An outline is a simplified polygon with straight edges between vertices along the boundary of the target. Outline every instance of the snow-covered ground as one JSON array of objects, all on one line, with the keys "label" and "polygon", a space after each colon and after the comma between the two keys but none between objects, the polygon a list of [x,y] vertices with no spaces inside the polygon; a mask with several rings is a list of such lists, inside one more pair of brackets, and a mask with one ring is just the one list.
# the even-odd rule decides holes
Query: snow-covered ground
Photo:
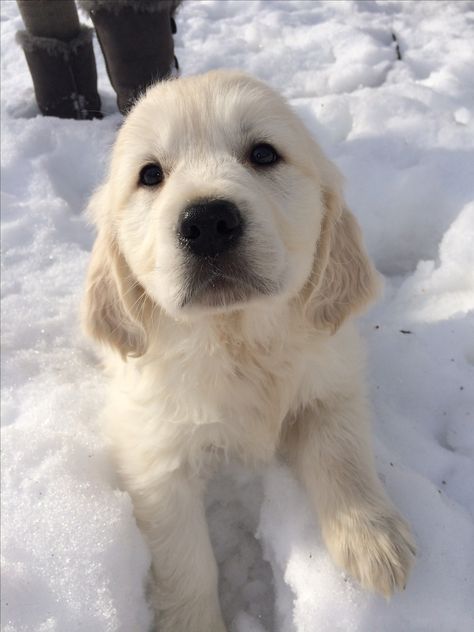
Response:
[{"label": "snow-covered ground", "polygon": [[[303,493],[282,463],[262,472],[248,472],[234,464],[212,482],[208,502],[210,526],[221,573],[221,598],[230,629],[236,632],[464,632],[474,630],[474,6],[473,2],[233,1],[212,0],[184,3],[178,18],[177,54],[185,75],[220,66],[244,68],[282,91],[347,177],[347,198],[360,219],[370,252],[386,278],[385,297],[360,323],[369,345],[369,376],[374,406],[374,430],[378,469],[393,499],[413,525],[418,545],[417,563],[407,589],[389,602],[364,592],[330,562]],[[77,122],[39,117],[27,68],[13,35],[22,25],[14,2],[2,0],[2,241],[3,247],[2,494],[2,631],[7,632],[147,632],[150,621],[144,590],[150,555],[134,522],[130,499],[117,488],[96,424],[104,383],[92,348],[78,328],[78,303],[93,236],[82,215],[86,200],[101,177],[120,120],[98,47],[100,89],[107,117],[103,121]],[[398,40],[402,59],[398,61],[392,32]]]}]

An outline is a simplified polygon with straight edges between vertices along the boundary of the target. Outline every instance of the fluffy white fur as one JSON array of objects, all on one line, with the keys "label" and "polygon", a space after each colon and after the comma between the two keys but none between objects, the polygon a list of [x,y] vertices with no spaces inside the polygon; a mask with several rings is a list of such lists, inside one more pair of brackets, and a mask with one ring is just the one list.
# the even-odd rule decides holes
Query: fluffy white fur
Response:
[{"label": "fluffy white fur", "polygon": [[[318,515],[325,541],[336,563],[346,569],[364,586],[388,596],[405,585],[415,550],[409,529],[387,497],[375,471],[368,428],[369,415],[364,393],[363,354],[355,329],[348,319],[375,297],[378,279],[363,247],[357,223],[343,203],[341,177],[282,98],[265,85],[239,72],[218,71],[153,86],[129,115],[119,133],[106,182],[92,198],[90,209],[98,232],[88,276],[84,315],[87,331],[111,350],[106,359],[112,382],[103,420],[123,483],[133,499],[137,520],[152,548],[154,578],[153,599],[160,632],[224,632],[217,594],[217,572],[201,501],[207,474],[224,457],[236,455],[249,462],[269,461],[279,452],[293,467]],[[229,301],[224,296],[213,306],[198,302],[184,307],[180,301],[187,272],[185,257],[175,234],[185,204],[205,198],[223,198],[234,202],[246,217],[246,230],[238,252],[241,259],[261,280],[266,291],[250,293],[247,300]],[[270,142],[282,156],[281,163],[258,169],[247,160],[252,144]],[[166,176],[158,188],[138,185],[139,170],[148,162],[160,162]]]}]

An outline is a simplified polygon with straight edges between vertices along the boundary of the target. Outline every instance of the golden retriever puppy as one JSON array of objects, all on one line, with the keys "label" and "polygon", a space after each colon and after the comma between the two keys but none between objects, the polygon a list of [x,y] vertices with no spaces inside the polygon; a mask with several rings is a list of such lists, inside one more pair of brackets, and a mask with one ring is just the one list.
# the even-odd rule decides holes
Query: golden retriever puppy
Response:
[{"label": "golden retriever puppy", "polygon": [[225,630],[217,595],[217,572],[201,500],[207,475],[220,460],[234,455],[248,462],[267,462],[278,453],[285,456],[305,488],[318,515],[324,539],[334,561],[367,588],[388,595],[404,586],[415,551],[410,531],[385,494],[374,467],[369,434],[369,414],[364,390],[363,355],[351,318],[374,298],[379,281],[365,251],[357,223],[343,201],[340,176],[285,101],[269,87],[239,72],[217,71],[155,85],[134,107],[117,136],[107,180],[93,197],[89,208],[98,231],[88,275],[84,315],[87,332],[109,349],[107,361],[111,384],[103,421],[123,483],[133,500],[137,521],[147,538],[153,556],[153,600],[160,632],[221,632]]}]

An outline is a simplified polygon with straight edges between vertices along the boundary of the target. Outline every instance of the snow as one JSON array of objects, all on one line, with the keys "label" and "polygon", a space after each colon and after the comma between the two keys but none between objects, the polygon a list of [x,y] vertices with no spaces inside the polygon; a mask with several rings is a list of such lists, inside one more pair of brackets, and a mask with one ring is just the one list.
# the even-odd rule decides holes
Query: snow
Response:
[{"label": "snow", "polygon": [[[346,176],[347,199],[359,218],[371,254],[386,280],[385,296],[359,323],[368,342],[377,467],[390,495],[413,526],[418,546],[417,563],[406,590],[388,602],[364,592],[330,561],[305,496],[283,463],[255,473],[233,463],[212,482],[208,496],[210,529],[221,573],[220,592],[225,615],[232,632],[433,632],[467,632],[474,629],[474,367],[474,4],[470,2],[340,2],[211,0],[185,3],[178,16],[177,55],[185,75],[220,66],[242,68],[269,82],[287,98]],[[82,214],[89,194],[101,179],[120,120],[100,52],[96,45],[100,90],[106,115],[102,121],[82,122],[43,118],[38,113],[25,60],[13,37],[22,26],[15,2],[2,2],[2,336],[2,629],[6,632],[147,632],[151,621],[145,593],[150,556],[134,520],[129,497],[119,489],[95,423],[103,394],[103,378],[91,344],[79,333],[78,308],[93,235]],[[395,35],[402,59],[397,61]]]}]

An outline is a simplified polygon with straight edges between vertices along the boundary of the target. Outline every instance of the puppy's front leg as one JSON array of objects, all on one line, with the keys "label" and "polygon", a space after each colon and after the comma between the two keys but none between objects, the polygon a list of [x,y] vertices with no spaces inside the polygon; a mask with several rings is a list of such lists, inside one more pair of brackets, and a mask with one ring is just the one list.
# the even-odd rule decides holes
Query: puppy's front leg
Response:
[{"label": "puppy's front leg", "polygon": [[210,541],[202,500],[202,482],[195,477],[188,476],[182,469],[163,475],[147,475],[142,471],[140,475],[132,476],[129,471],[126,477],[126,485],[132,496],[136,516],[141,530],[145,533],[151,548],[153,563],[154,587],[153,604],[157,614],[157,629],[161,632],[225,632],[226,628],[222,619],[217,593],[217,568]]},{"label": "puppy's front leg", "polygon": [[344,394],[328,403],[319,402],[308,408],[289,426],[286,442],[290,460],[317,510],[324,539],[334,560],[367,588],[388,596],[396,589],[403,589],[415,554],[415,548],[409,528],[388,499],[376,473],[371,452],[366,405],[362,396],[356,393],[349,395]]}]

